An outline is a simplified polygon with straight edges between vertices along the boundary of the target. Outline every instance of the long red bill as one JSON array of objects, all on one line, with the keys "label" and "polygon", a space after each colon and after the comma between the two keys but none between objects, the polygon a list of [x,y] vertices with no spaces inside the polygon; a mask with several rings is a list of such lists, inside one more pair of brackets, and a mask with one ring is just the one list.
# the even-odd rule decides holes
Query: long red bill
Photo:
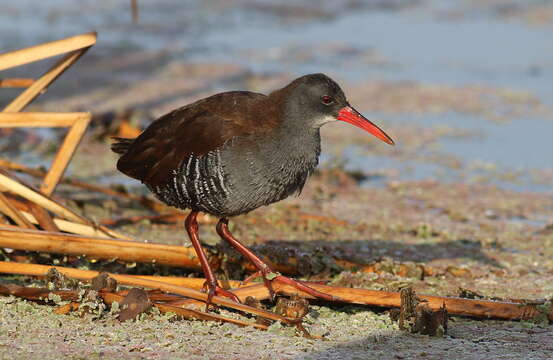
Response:
[{"label": "long red bill", "polygon": [[337,119],[343,121],[347,122],[364,130],[370,133],[376,137],[387,143],[391,145],[395,145],[394,141],[381,129],[376,125],[366,118],[353,108],[349,106],[346,106],[339,111]]}]

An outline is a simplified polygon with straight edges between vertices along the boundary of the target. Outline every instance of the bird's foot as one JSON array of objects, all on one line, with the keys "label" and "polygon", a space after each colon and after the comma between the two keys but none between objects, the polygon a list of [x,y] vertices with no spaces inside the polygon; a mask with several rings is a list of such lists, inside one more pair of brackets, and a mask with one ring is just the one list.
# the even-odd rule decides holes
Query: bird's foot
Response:
[{"label": "bird's foot", "polygon": [[240,301],[236,294],[221,287],[217,283],[213,283],[206,281],[203,286],[202,291],[207,292],[208,296],[206,302],[206,312],[208,312],[210,307],[214,307],[216,309],[218,306],[212,303],[213,296],[221,296],[229,298],[235,302],[240,303]]},{"label": "bird's foot", "polygon": [[310,287],[304,284],[304,283],[282,275],[279,273],[268,269],[264,271],[261,270],[247,277],[242,283],[244,284],[249,282],[256,278],[262,277],[264,281],[265,285],[269,291],[271,299],[274,300],[276,294],[273,288],[272,284],[274,281],[289,285],[295,288],[316,298],[319,298],[330,301],[334,301],[339,300],[337,297],[321,292]]}]

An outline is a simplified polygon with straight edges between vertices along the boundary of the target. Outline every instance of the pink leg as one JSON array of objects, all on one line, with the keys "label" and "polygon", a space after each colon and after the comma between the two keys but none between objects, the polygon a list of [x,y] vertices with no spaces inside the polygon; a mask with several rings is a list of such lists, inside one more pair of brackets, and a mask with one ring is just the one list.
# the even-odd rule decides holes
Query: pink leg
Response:
[{"label": "pink leg", "polygon": [[258,270],[258,274],[263,277],[265,285],[268,289],[273,299],[274,297],[274,291],[272,285],[272,281],[278,281],[290,285],[303,292],[315,297],[327,300],[337,300],[335,297],[318,291],[306,285],[301,282],[284,276],[277,272],[274,272],[271,268],[249,249],[233,237],[232,233],[228,229],[228,218],[221,218],[217,225],[217,231],[220,237],[230,243],[234,248],[251,261]]},{"label": "pink leg", "polygon": [[208,311],[213,297],[215,295],[228,297],[237,302],[240,302],[237,296],[231,292],[224,289],[219,286],[200,243],[198,235],[198,226],[197,219],[198,211],[191,211],[185,221],[185,227],[197,255],[200,261],[202,269],[206,278],[206,282],[203,288],[207,287],[208,297],[206,303],[206,311]]}]

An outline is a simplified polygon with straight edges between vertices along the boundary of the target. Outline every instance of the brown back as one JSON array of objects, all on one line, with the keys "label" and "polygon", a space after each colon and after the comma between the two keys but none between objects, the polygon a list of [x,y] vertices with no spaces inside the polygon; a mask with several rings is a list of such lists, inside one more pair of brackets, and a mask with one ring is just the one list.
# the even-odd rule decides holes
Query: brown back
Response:
[{"label": "brown back", "polygon": [[155,121],[129,145],[128,149],[118,161],[117,168],[122,172],[151,186],[161,186],[170,181],[173,171],[178,168],[182,161],[191,155],[201,155],[221,147],[227,141],[233,137],[267,132],[277,126],[280,120],[279,105],[281,98],[277,91],[272,102],[267,101],[268,97],[257,93],[242,91],[233,91],[214,95],[170,112]]}]

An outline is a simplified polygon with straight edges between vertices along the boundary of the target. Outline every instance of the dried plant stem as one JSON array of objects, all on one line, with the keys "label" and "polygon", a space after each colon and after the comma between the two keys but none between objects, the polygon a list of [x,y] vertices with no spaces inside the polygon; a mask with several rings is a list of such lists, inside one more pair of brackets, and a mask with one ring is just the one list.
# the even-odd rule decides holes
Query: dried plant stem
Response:
[{"label": "dried plant stem", "polygon": [[27,218],[16,208],[2,192],[0,192],[0,211],[9,217],[18,225],[24,228],[31,229],[36,229]]},{"label": "dried plant stem", "polygon": [[[135,200],[152,209],[165,209],[175,211],[171,214],[179,215],[179,221],[181,217],[183,220],[185,216],[183,213],[173,209],[145,196],[131,194],[124,192],[111,189],[111,188],[88,183],[70,178],[64,178],[59,182],[69,185],[88,190],[105,194],[111,196]],[[48,174],[44,171],[33,168],[4,159],[0,159],[0,166],[10,170],[18,171],[38,178],[43,178]],[[115,223],[115,221],[110,222],[106,222],[105,225],[111,225]]]},{"label": "dried plant stem", "polygon": [[56,295],[60,299],[66,301],[74,301],[78,299],[78,293],[74,290],[63,290],[53,291],[49,289],[45,288],[27,287],[11,284],[0,284],[0,295],[8,296],[11,295],[35,301],[43,301],[48,300],[50,294]]},{"label": "dried plant stem", "polygon": [[28,78],[10,78],[6,79],[0,79],[0,88],[25,88],[30,86],[34,83],[34,79]]},{"label": "dried plant stem", "polygon": [[[492,301],[424,295],[416,295],[426,301],[430,309],[436,311],[441,309],[444,304],[449,314],[485,318],[492,318],[516,320],[532,319],[541,313],[534,304],[529,305],[513,302]],[[311,287],[324,293],[338,297],[342,301],[350,303],[386,307],[400,307],[401,301],[399,292],[392,292],[329,286],[312,283],[306,283]],[[255,285],[240,288],[232,291],[242,300],[248,296],[252,296],[260,300],[269,298],[269,293],[264,285]],[[278,282],[273,285],[275,290],[289,295],[296,294],[306,297],[311,297],[288,285],[284,285]],[[548,315],[550,320],[553,321],[553,310]]]},{"label": "dried plant stem", "polygon": [[91,119],[90,113],[86,113],[81,117],[74,121],[57,152],[48,173],[44,179],[40,187],[40,191],[46,195],[50,196],[54,191],[65,170],[76,150],[86,130]]},{"label": "dried plant stem", "polygon": [[[34,203],[29,203],[30,212],[29,215],[36,220],[36,224],[40,225],[41,228],[47,231],[59,232],[60,228],[56,224],[50,213],[42,207]],[[24,216],[31,222],[33,221],[23,212]]]},{"label": "dried plant stem", "polygon": [[6,198],[13,206],[19,210],[23,218],[27,220],[32,224],[39,224],[43,230],[58,233],[62,231],[68,232],[80,235],[98,237],[113,238],[125,240],[133,240],[129,237],[119,233],[102,225],[96,225],[86,218],[87,224],[78,223],[60,218],[54,218],[49,214],[47,210],[36,203],[23,199],[18,198],[8,193]]},{"label": "dried plant stem", "polygon": [[[63,178],[60,182],[64,184],[68,184],[77,187],[92,191],[104,193],[111,196],[123,197],[124,198],[138,199],[141,197],[134,195],[116,191],[106,187],[91,184],[68,178]],[[35,168],[31,168],[24,165],[13,162],[6,159],[0,159],[0,167],[15,171],[21,172],[34,177],[38,178],[42,178],[46,176],[46,172]]]},{"label": "dried plant stem", "polygon": [[38,192],[3,174],[0,174],[0,184],[4,188],[23,197],[30,201],[38,204],[50,211],[62,217],[75,222],[85,224],[89,223],[88,220],[58,203],[46,196]]},{"label": "dried plant stem", "polygon": [[[94,237],[51,232],[20,229],[16,230],[0,225],[0,247],[6,247],[19,250],[48,252],[75,255],[83,255],[99,259],[118,259],[126,261],[151,263],[195,269],[201,269],[196,253],[192,247],[178,246]],[[267,260],[268,264],[277,271],[285,273],[294,273],[295,268],[293,266],[277,264]],[[219,257],[212,257],[211,266],[216,270],[220,267]],[[253,265],[244,259],[242,264],[247,271],[255,271]],[[69,224],[60,222],[57,226],[66,226]],[[80,228],[83,230],[92,231],[87,228]]]},{"label": "dried plant stem", "polygon": [[101,238],[43,231],[7,228],[0,225],[0,247],[31,251],[38,251],[76,255],[84,255],[99,259],[120,259],[126,261],[135,261],[190,268],[199,268],[199,262],[193,249],[188,247],[180,246],[147,243],[132,241]]},{"label": "dried plant stem", "polygon": [[[114,274],[110,273],[109,276],[116,280],[119,284],[131,286],[137,286],[156,289],[198,300],[206,302],[207,298],[207,294],[190,288],[171,284],[167,282],[152,280],[142,277],[135,276]],[[294,324],[296,321],[272,313],[235,302],[226,298],[216,296],[212,298],[212,303],[218,305],[253,314],[290,324]],[[12,273],[32,275],[45,275],[44,268],[36,268],[36,265],[30,267],[31,264],[24,264],[5,262],[0,262],[0,272],[5,273]],[[69,268],[55,267],[59,271],[68,276],[83,280],[89,280],[92,273],[99,274],[96,272],[91,272],[82,277],[82,273],[75,271],[76,269],[69,270]],[[40,272],[31,274],[33,268],[42,270]],[[52,268],[51,266],[46,268]]]},{"label": "dried plant stem", "polygon": [[[11,295],[23,298],[28,300],[39,301],[47,300],[51,295],[55,295],[63,300],[71,302],[56,309],[54,313],[61,314],[66,314],[79,308],[79,303],[75,301],[80,297],[77,290],[61,290],[53,291],[46,288],[36,288],[26,287],[10,284],[6,285],[0,285],[0,295]],[[242,326],[251,326],[259,329],[266,330],[267,326],[238,319],[227,318],[219,315],[165,304],[153,303],[153,305],[163,313],[174,313],[187,319],[205,320],[210,321],[227,322]],[[98,296],[100,296],[105,303],[110,306],[116,301],[120,303],[125,298],[121,294],[117,294],[103,291],[99,291]]]},{"label": "dried plant stem", "polygon": [[[99,275],[99,272],[90,270],[84,270],[66,267],[21,263],[0,261],[0,273],[36,276],[45,276],[50,269],[54,268],[61,273],[66,276],[77,279],[87,281]],[[168,283],[179,286],[183,286],[195,289],[201,289],[205,281],[203,278],[195,278],[160,276],[136,275],[127,275],[127,276]],[[229,288],[237,288],[243,285],[238,281],[228,280],[222,284]]]},{"label": "dried plant stem", "polygon": [[62,54],[67,52],[89,47],[95,44],[96,40],[96,32],[92,32],[38,45],[22,49],[0,54],[0,70],[3,70],[40,60],[50,57]]},{"label": "dried plant stem", "polygon": [[[206,302],[207,298],[207,294],[197,290],[156,281],[132,277],[126,275],[110,274],[118,283],[133,286],[138,286],[162,290],[168,292],[178,294],[190,298]],[[213,304],[226,307],[264,317],[269,319],[283,322],[289,324],[295,323],[295,321],[275,314],[270,312],[254,308],[243,304],[237,303],[229,299],[216,296],[214,296],[212,300]]]},{"label": "dried plant stem", "polygon": [[[429,308],[435,311],[442,309],[444,304],[449,314],[485,318],[494,318],[514,320],[532,319],[541,313],[535,304],[526,304],[519,302],[493,301],[423,295],[418,295],[421,299],[426,301]],[[206,295],[203,293],[173,285],[177,284],[199,289],[203,285],[204,279],[120,275],[109,274],[121,284],[147,287],[161,290],[181,295],[198,300],[205,301]],[[399,308],[401,304],[401,298],[399,292],[392,292],[336,287],[307,282],[306,284],[319,291],[338,297],[342,301],[350,303],[375,306]],[[44,275],[53,266],[0,262],[0,273],[8,273],[30,275]],[[245,286],[232,290],[243,302],[247,296],[252,296],[259,300],[269,299],[269,293],[266,287],[262,284]],[[98,275],[98,272],[59,267],[55,267],[58,271],[67,276],[83,280],[89,280]],[[273,284],[275,291],[284,293],[289,295],[296,294],[307,297],[309,296],[288,285],[284,285],[278,282]],[[229,300],[217,298],[217,304],[231,307],[239,305]],[[237,288],[241,284],[236,281],[230,281],[229,285]],[[167,299],[167,301],[175,301],[182,303],[181,299]],[[553,310],[548,315],[550,320],[553,321]],[[239,306],[234,308],[242,310]]]},{"label": "dried plant stem", "polygon": [[[58,229],[60,231],[68,232],[80,235],[96,237],[105,237],[105,232],[95,227],[88,225],[81,224],[65,220],[58,218],[54,218],[53,222]],[[21,213],[30,223],[35,224],[39,224],[39,222],[34,215],[28,212],[22,211]],[[41,223],[42,228],[43,227]]]},{"label": "dried plant stem", "polygon": [[[252,326],[259,329],[266,330],[266,326],[238,319],[227,318],[216,314],[178,307],[166,304],[154,303],[152,304],[163,313],[174,313],[186,319],[191,319],[212,321],[227,322],[242,326]],[[121,302],[124,297],[118,294],[102,292],[99,294],[108,305],[111,305],[114,301]]]},{"label": "dried plant stem", "polygon": [[77,302],[70,302],[70,303],[58,307],[54,312],[59,315],[66,315],[71,312],[74,311],[78,310],[80,304]]},{"label": "dried plant stem", "polygon": [[[63,184],[71,185],[79,188],[93,191],[103,193],[107,195],[131,199],[137,200],[141,200],[142,196],[130,194],[110,189],[108,187],[91,184],[69,178],[64,178],[59,181]],[[46,172],[38,169],[34,169],[24,165],[20,164],[4,159],[0,159],[0,166],[7,169],[17,171],[33,176],[37,178],[42,178],[46,176]]]},{"label": "dried plant stem", "polygon": [[27,127],[71,127],[76,121],[84,119],[90,119],[90,113],[83,112],[71,113],[63,113],[49,112],[45,113],[39,112],[38,113],[32,112],[2,112],[0,115],[0,124],[2,128]]}]

